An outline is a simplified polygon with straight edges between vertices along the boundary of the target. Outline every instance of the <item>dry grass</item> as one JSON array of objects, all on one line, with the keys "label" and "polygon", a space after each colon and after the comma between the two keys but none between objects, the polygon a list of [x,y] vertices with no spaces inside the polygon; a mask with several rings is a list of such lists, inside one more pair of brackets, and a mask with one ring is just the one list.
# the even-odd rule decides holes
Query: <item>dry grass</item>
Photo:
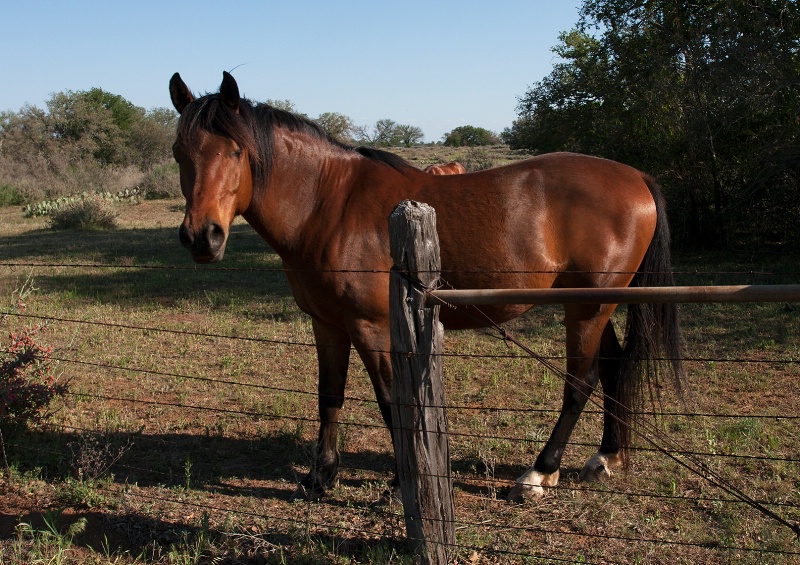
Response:
[{"label": "dry grass", "polygon": [[[40,291],[30,302],[30,314],[62,319],[50,324],[49,339],[64,375],[70,377],[72,395],[50,425],[5,441],[11,475],[5,472],[0,510],[0,562],[23,563],[42,552],[45,537],[14,533],[19,522],[44,532],[43,511],[58,508],[63,528],[85,517],[88,527],[75,535],[61,562],[234,563],[407,563],[400,509],[372,510],[392,471],[391,445],[379,417],[366,373],[353,355],[340,443],[343,455],[339,486],[318,504],[288,504],[287,498],[310,463],[316,431],[316,363],[310,324],[293,303],[276,255],[244,224],[235,225],[223,268],[194,266],[176,241],[183,203],[175,199],[120,207],[119,228],[113,232],[57,233],[44,229],[44,220],[22,220],[18,208],[0,209],[0,254],[4,263],[55,265],[42,267],[0,266],[0,304],[8,302],[10,291],[31,273]],[[656,451],[636,451],[630,472],[616,474],[603,485],[584,485],[576,474],[599,440],[599,414],[592,408],[582,418],[564,460],[562,484],[537,502],[514,506],[501,500],[511,483],[531,462],[555,421],[563,384],[535,362],[505,356],[511,351],[504,343],[479,331],[446,335],[446,352],[473,357],[447,357],[444,369],[449,399],[457,513],[458,561],[463,563],[570,562],[615,563],[797,563],[800,547],[790,531],[742,504],[723,501],[730,496]],[[691,305],[683,308],[689,355],[702,359],[688,362],[692,393],[684,406],[665,389],[659,429],[743,490],[796,523],[800,516],[800,435],[797,427],[800,374],[796,361],[800,353],[800,326],[795,305]],[[544,355],[562,355],[563,333],[559,308],[538,308],[508,327]],[[732,263],[730,258],[684,258],[687,270],[794,271],[796,262]],[[735,283],[692,274],[680,282]],[[718,361],[729,358],[763,359],[748,363]],[[442,152],[434,158],[451,161],[457,156]],[[87,481],[89,463],[100,472]]]}]

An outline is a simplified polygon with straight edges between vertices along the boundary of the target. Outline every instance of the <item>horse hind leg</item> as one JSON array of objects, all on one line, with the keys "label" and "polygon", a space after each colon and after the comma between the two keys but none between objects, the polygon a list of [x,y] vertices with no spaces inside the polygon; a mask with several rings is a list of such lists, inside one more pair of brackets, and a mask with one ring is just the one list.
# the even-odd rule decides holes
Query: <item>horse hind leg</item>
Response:
[{"label": "horse hind leg", "polygon": [[565,309],[567,368],[567,375],[564,386],[564,397],[560,415],[550,437],[531,468],[517,479],[507,498],[511,501],[518,501],[543,495],[545,487],[558,486],[562,456],[574,428],[599,379],[598,353],[604,329],[614,309],[614,305],[566,305]]},{"label": "horse hind leg", "polygon": [[610,319],[603,333],[601,340],[598,364],[599,375],[604,395],[604,412],[603,437],[598,451],[586,462],[579,475],[580,479],[587,482],[596,482],[610,477],[615,469],[623,465],[624,457],[620,450],[622,427],[626,419],[623,412],[624,408],[619,403],[620,368],[623,351]]}]

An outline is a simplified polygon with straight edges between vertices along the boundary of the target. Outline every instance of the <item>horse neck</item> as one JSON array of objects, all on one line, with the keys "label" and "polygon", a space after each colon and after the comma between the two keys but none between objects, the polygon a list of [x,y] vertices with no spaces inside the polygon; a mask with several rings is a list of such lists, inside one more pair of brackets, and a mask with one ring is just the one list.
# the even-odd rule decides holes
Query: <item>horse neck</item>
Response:
[{"label": "horse neck", "polygon": [[370,160],[356,153],[334,145],[311,134],[288,131],[281,127],[275,127],[271,173],[265,186],[254,187],[253,200],[244,217],[265,239],[285,261],[301,260],[308,246],[318,247],[326,229],[334,229],[358,179],[369,174]]}]

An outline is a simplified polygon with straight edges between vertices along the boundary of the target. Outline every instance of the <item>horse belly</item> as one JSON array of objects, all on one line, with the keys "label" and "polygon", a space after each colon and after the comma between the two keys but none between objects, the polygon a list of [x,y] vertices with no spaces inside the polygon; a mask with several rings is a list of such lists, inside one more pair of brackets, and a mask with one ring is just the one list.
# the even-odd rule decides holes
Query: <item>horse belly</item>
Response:
[{"label": "horse belly", "polygon": [[506,322],[519,316],[530,309],[532,305],[504,305],[500,306],[483,306],[479,309],[461,306],[457,307],[441,307],[440,312],[440,321],[447,330],[459,330],[483,328]]}]

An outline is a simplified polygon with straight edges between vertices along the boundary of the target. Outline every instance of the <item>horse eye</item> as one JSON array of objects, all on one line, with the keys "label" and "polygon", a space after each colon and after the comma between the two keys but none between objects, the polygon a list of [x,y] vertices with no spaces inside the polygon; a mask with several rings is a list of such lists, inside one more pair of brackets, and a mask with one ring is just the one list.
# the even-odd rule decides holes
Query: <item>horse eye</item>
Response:
[{"label": "horse eye", "polygon": [[240,149],[233,151],[231,155],[233,157],[239,158],[242,154],[242,150]]}]

